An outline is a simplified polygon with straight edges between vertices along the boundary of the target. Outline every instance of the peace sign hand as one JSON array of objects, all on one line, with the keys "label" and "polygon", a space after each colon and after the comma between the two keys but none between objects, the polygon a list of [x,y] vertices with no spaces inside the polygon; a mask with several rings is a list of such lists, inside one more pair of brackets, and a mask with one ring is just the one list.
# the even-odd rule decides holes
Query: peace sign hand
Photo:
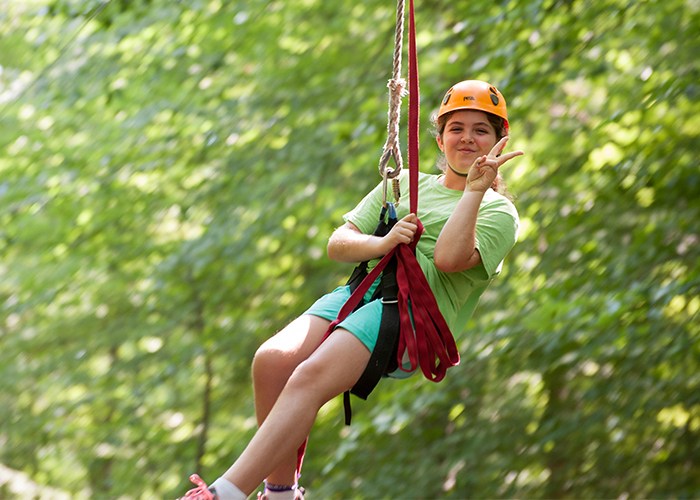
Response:
[{"label": "peace sign hand", "polygon": [[492,185],[497,175],[499,167],[512,158],[525,154],[521,151],[511,152],[498,156],[502,152],[505,147],[509,137],[505,136],[494,146],[489,154],[481,157],[477,158],[469,170],[466,184],[465,191],[482,192],[486,192]]}]

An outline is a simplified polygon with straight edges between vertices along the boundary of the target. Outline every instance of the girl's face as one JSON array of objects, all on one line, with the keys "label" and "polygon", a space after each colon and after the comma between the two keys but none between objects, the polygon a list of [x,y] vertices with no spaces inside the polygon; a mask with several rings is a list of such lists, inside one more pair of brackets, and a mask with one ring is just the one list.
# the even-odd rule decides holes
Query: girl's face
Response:
[{"label": "girl's face", "polygon": [[451,113],[442,134],[437,137],[438,145],[445,155],[447,162],[456,172],[466,174],[471,166],[478,157],[488,155],[497,142],[496,131],[490,123],[486,113],[474,110],[462,110]]}]

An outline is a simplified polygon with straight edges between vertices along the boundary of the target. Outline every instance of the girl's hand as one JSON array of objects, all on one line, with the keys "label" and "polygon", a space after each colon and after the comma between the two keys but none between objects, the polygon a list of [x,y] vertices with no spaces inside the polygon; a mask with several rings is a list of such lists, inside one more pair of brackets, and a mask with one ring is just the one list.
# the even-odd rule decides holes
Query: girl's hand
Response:
[{"label": "girl's hand", "polygon": [[384,247],[383,255],[385,255],[397,246],[402,243],[408,244],[412,242],[418,227],[417,222],[417,218],[415,214],[408,214],[396,223],[387,235],[382,238],[382,244]]},{"label": "girl's hand", "polygon": [[504,149],[509,138],[507,135],[501,139],[492,149],[488,155],[477,158],[469,170],[466,184],[465,191],[482,192],[486,192],[492,185],[498,173],[499,167],[509,160],[517,156],[523,155],[523,151],[517,151],[508,153],[498,156]]},{"label": "girl's hand", "polygon": [[348,222],[336,229],[329,239],[327,251],[330,258],[339,262],[350,263],[356,263],[381,258],[392,251],[399,244],[412,242],[418,227],[416,214],[409,214],[396,223],[392,229],[383,237],[362,233],[352,222]]}]

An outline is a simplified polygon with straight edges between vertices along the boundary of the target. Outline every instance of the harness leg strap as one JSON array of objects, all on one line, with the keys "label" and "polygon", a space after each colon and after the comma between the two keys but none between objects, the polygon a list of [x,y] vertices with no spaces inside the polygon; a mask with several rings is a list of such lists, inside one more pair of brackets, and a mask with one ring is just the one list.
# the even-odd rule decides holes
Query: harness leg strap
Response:
[{"label": "harness leg strap", "polygon": [[[381,279],[382,299],[382,315],[376,344],[366,368],[358,381],[350,392],[355,395],[365,400],[385,374],[395,370],[399,366],[396,358],[398,349],[400,325],[400,318],[397,300],[398,290],[398,285],[396,281],[396,261],[392,260],[385,268]],[[349,426],[351,418],[351,413],[349,393],[344,394],[345,422]]]},{"label": "harness leg strap", "polygon": [[[376,344],[366,368],[358,381],[351,390],[344,393],[344,409],[346,425],[350,425],[352,413],[351,409],[350,392],[365,400],[385,374],[393,371],[398,367],[397,356],[400,333],[400,315],[398,305],[398,284],[396,276],[397,264],[396,258],[392,258],[387,264],[382,273],[380,283],[376,290],[372,300],[381,297],[382,303],[382,315]],[[396,213],[393,204],[389,203],[381,210],[379,222],[373,234],[377,236],[385,236],[397,221]],[[367,263],[364,262],[357,266],[347,284],[353,290],[359,286],[363,276],[367,276]],[[384,219],[388,213],[388,221]]]}]

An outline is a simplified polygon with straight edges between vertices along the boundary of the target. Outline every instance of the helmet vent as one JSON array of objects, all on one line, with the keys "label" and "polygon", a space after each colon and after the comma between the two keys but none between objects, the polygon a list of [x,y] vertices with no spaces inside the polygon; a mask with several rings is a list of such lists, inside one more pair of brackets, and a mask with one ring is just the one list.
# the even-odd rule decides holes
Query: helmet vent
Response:
[{"label": "helmet vent", "polygon": [[497,94],[497,90],[493,87],[489,87],[490,94],[490,98],[493,104],[496,106],[498,105],[500,100]]}]

